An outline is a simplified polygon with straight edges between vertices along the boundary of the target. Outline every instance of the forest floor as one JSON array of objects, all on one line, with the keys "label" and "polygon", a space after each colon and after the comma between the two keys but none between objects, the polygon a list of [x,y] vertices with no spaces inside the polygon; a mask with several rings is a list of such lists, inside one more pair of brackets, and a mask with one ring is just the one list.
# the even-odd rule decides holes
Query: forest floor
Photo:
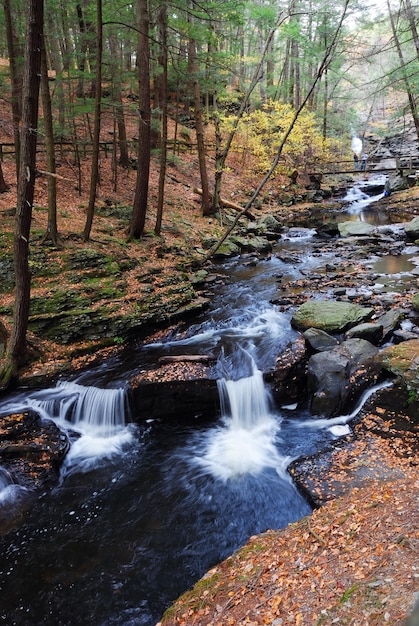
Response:
[{"label": "forest floor", "polygon": [[[403,625],[419,591],[419,524],[417,468],[398,457],[390,460],[401,473],[401,478],[384,481],[379,479],[362,488],[354,488],[342,497],[327,503],[308,517],[280,531],[270,531],[251,539],[247,545],[215,568],[170,609],[162,623],[168,625],[223,626],[241,624],[281,626],[288,624],[309,626],[336,624],[354,626]],[[147,218],[145,235],[140,241],[126,243],[128,224],[105,216],[99,211],[94,219],[91,241],[83,244],[81,237],[86,217],[90,160],[82,160],[82,189],[78,189],[78,170],[70,153],[59,156],[58,179],[58,226],[63,249],[88,247],[137,259],[144,271],[160,270],[160,276],[175,276],[185,270],[179,268],[179,249],[184,249],[189,257],[198,256],[204,237],[220,237],[224,228],[214,219],[201,217],[199,197],[193,191],[194,186],[200,187],[198,165],[195,157],[188,153],[173,159],[169,169],[166,191],[166,210],[161,238],[153,236],[158,175],[157,168],[152,169],[150,192],[150,208]],[[73,368],[82,367],[91,356],[93,346],[85,346],[86,354],[82,357],[83,346],[61,345],[29,335],[29,339],[43,356],[32,363],[30,373],[55,372],[64,364]],[[119,170],[117,181],[113,180],[111,155],[101,161],[101,175],[97,205],[106,206],[132,206],[136,172],[132,170]],[[16,205],[16,189],[13,162],[6,158],[3,163],[4,176],[10,185],[9,191],[0,195],[0,249],[2,254],[11,252],[14,226],[13,210]],[[32,248],[40,248],[47,228],[47,177],[41,174],[37,179],[31,243]],[[230,172],[225,175],[223,194],[238,203],[245,201],[254,186],[253,176]],[[140,282],[133,280],[128,286],[129,299],[117,301],[118,308],[129,310],[137,300],[144,297]],[[50,297],[51,286],[36,280],[32,294],[36,297]],[[418,206],[418,187],[399,196],[400,200]],[[13,291],[1,291],[0,308],[7,308],[13,304]],[[284,220],[303,210],[302,206],[284,207]],[[50,248],[48,254],[59,265],[61,250]],[[383,442],[373,453],[375,457],[388,454]],[[59,284],[62,289],[74,289],[74,284]],[[166,253],[160,254],[163,240]],[[8,328],[11,320],[4,318]],[[284,179],[284,188],[290,183]],[[40,161],[39,169],[45,169]]]}]

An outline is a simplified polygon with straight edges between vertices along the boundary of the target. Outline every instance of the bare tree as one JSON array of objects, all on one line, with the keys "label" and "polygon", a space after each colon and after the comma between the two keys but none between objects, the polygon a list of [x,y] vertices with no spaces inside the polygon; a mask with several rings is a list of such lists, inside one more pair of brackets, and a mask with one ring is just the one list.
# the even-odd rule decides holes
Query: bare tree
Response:
[{"label": "bare tree", "polygon": [[53,119],[49,84],[47,63],[45,46],[43,46],[41,60],[41,94],[45,134],[46,156],[48,183],[48,220],[47,231],[44,237],[44,241],[50,240],[58,247],[57,208],[56,170],[55,147],[54,142]]},{"label": "bare tree", "polygon": [[138,56],[137,64],[139,87],[139,117],[138,160],[136,186],[129,236],[131,238],[140,238],[144,229],[147,210],[150,165],[151,151],[151,115],[150,92],[150,59],[149,36],[149,17],[147,0],[137,0]]},{"label": "bare tree", "polygon": [[26,337],[29,315],[31,275],[29,264],[29,239],[34,195],[39,98],[41,67],[41,52],[43,44],[43,20],[44,0],[27,0],[26,9],[26,35],[25,44],[22,111],[21,152],[18,186],[18,194],[14,240],[14,264],[16,285],[14,314],[12,331],[8,344],[4,363],[0,372],[0,388],[5,388],[17,377],[18,369],[27,360],[27,348]]},{"label": "bare tree", "polygon": [[399,59],[402,76],[405,86],[411,113],[414,123],[417,136],[419,140],[419,118],[417,110],[415,98],[412,90],[406,70],[406,67],[401,46],[397,32],[393,13],[389,1],[387,0],[388,11],[394,39]]},{"label": "bare tree", "polygon": [[21,120],[22,76],[23,69],[19,59],[21,55],[20,45],[17,41],[13,24],[11,5],[10,0],[3,0],[3,4],[5,16],[6,34],[9,57],[10,71],[12,90],[12,106],[13,126],[15,147],[16,169],[17,179],[19,176],[20,154],[20,124]]},{"label": "bare tree", "polygon": [[156,235],[160,234],[161,230],[163,212],[164,198],[165,180],[167,164],[168,117],[167,90],[168,68],[167,31],[167,3],[163,1],[158,16],[158,23],[160,46],[159,64],[161,69],[161,73],[159,77],[158,83],[162,122],[161,143],[161,149],[158,196],[157,213],[155,228],[154,230]]},{"label": "bare tree", "polygon": [[100,139],[101,117],[102,78],[102,61],[103,37],[102,0],[97,0],[97,26],[96,59],[96,74],[95,97],[95,110],[92,152],[91,173],[89,197],[86,220],[83,236],[83,241],[89,241],[93,220],[97,188],[99,177],[99,157]]}]

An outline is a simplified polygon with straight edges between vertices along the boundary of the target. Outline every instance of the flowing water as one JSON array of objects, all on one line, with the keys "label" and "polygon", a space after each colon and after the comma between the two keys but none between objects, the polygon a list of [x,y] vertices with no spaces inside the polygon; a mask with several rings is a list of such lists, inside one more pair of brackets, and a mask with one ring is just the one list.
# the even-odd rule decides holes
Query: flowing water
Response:
[{"label": "flowing water", "polygon": [[[286,469],[292,459],[315,452],[323,443],[347,432],[352,415],[329,420],[313,420],[304,409],[293,407],[275,407],[261,372],[274,366],[276,356],[298,335],[290,327],[290,314],[279,311],[271,302],[277,292],[277,277],[299,277],[302,272],[333,262],[333,254],[315,257],[309,248],[314,231],[303,230],[280,241],[277,247],[286,257],[275,254],[255,266],[236,259],[218,268],[219,273],[228,276],[228,284],[218,286],[209,310],[183,333],[153,344],[132,346],[125,357],[110,361],[73,381],[62,381],[56,388],[34,391],[22,390],[2,401],[1,413],[32,406],[45,418],[53,418],[67,434],[72,445],[62,469],[59,486],[37,497],[12,482],[6,471],[0,468],[0,519],[26,511],[25,522],[0,539],[0,617],[7,625],[154,625],[168,605],[213,566],[246,542],[250,536],[270,528],[281,528],[309,513],[311,509],[292,483]],[[154,363],[161,354],[189,354],[216,354],[220,403],[220,410],[211,423],[184,420],[181,414],[169,420],[150,419],[137,425],[126,394],[126,382],[130,376]],[[348,210],[354,212],[353,199]]]}]

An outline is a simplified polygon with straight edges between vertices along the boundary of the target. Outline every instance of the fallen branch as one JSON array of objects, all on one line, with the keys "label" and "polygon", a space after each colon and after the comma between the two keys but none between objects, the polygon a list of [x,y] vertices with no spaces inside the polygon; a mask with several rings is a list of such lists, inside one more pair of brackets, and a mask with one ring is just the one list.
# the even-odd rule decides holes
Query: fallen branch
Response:
[{"label": "fallen branch", "polygon": [[[220,197],[219,200],[219,204],[225,208],[230,208],[238,212],[243,213],[244,207],[228,200]],[[244,213],[250,220],[255,221],[256,217],[248,210],[246,209]],[[199,188],[193,188],[194,193],[202,195],[202,190]]]},{"label": "fallen branch", "polygon": [[37,173],[40,174],[47,176],[50,176],[57,179],[64,180],[70,182],[72,182],[72,180],[68,178],[62,176],[58,174],[42,170],[38,169],[37,168]]},{"label": "fallen branch", "polygon": [[159,358],[159,363],[164,363],[187,362],[202,362],[204,363],[217,360],[213,355],[175,355],[171,356],[167,355]]}]

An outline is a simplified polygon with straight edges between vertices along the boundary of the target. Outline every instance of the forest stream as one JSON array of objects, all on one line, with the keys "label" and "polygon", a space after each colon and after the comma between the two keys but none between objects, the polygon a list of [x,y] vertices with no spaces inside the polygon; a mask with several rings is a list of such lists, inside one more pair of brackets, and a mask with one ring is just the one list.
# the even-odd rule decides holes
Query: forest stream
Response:
[{"label": "forest stream", "polygon": [[[252,264],[239,257],[216,267],[225,280],[215,288],[210,307],[182,335],[170,334],[157,343],[138,343],[118,357],[71,380],[60,381],[54,389],[22,390],[1,399],[0,410],[3,414],[30,406],[45,417],[52,417],[68,435],[72,445],[62,468],[58,486],[38,496],[10,481],[6,471],[0,472],[0,509],[12,515],[28,510],[24,523],[1,538],[1,620],[11,626],[90,624],[97,626],[154,626],[168,605],[213,566],[245,543],[251,535],[284,527],[308,514],[312,509],[294,485],[286,469],[292,460],[314,453],[326,443],[346,432],[348,420],[358,411],[331,420],[313,420],[306,409],[293,405],[276,407],[262,373],[271,369],[278,354],[299,334],[290,325],[291,314],[271,304],[277,292],[277,275],[295,278],[307,270],[321,271],[339,252],[314,256],[311,245],[316,230],[307,228],[278,240],[271,255]],[[127,380],[161,356],[178,354],[214,354],[221,409],[211,420],[185,419],[180,413],[175,420],[153,419],[138,424],[127,393]],[[344,199],[345,208],[336,219],[386,224],[386,214],[379,201],[383,194],[369,195],[361,185],[354,185]],[[410,272],[411,265],[405,255],[380,259],[378,271],[391,276]],[[281,261],[277,251],[285,252],[298,262]],[[374,185],[384,185],[384,177],[376,177]]]}]

